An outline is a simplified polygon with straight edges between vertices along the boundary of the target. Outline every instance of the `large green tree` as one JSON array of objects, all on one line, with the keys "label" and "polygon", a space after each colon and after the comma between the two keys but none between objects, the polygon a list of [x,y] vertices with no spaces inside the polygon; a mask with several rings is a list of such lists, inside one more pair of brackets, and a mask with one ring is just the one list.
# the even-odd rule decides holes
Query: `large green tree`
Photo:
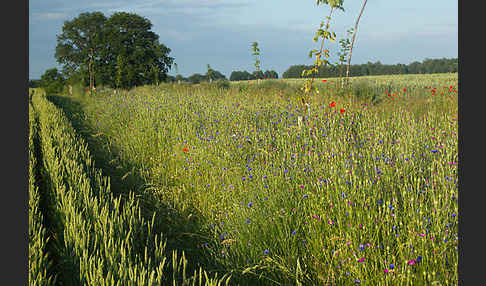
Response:
[{"label": "large green tree", "polygon": [[89,85],[93,89],[95,82],[113,87],[128,88],[139,85],[150,84],[157,84],[166,79],[168,71],[173,63],[174,59],[168,56],[171,50],[159,42],[159,36],[151,31],[152,25],[149,20],[136,14],[123,12],[117,12],[107,19],[100,11],[90,13],[82,13],[78,17],[64,23],[61,34],[57,36],[56,57],[57,61],[64,65],[63,70],[68,77],[72,74],[81,74],[83,78],[89,77]]},{"label": "large green tree", "polygon": [[162,81],[166,81],[167,73],[175,60],[167,55],[172,51],[167,47],[159,42],[159,36],[151,31],[152,25],[149,20],[136,14],[124,12],[116,12],[107,20],[106,27],[106,39],[107,45],[103,52],[104,57],[107,63],[107,72],[112,80],[110,85],[122,88],[128,88],[139,85],[150,84],[157,84]]},{"label": "large green tree", "polygon": [[70,21],[65,21],[62,29],[62,33],[57,36],[57,44],[55,53],[55,57],[58,62],[64,65],[64,71],[68,77],[73,73],[78,72],[82,73],[87,72],[89,77],[89,85],[91,90],[94,87],[95,73],[97,67],[101,66],[105,62],[102,56],[102,52],[106,45],[104,34],[106,18],[101,12],[83,13]]}]

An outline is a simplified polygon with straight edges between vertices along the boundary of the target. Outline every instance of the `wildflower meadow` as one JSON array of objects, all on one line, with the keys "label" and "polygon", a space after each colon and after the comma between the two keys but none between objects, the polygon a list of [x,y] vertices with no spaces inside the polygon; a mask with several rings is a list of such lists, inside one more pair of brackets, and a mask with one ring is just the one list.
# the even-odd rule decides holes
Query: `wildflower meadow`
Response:
[{"label": "wildflower meadow", "polygon": [[[458,220],[457,73],[445,74],[351,77],[349,87],[342,87],[336,78],[316,79],[314,85],[319,91],[306,107],[299,101],[303,79],[243,81],[220,87],[217,82],[190,85],[173,83],[142,86],[129,90],[98,89],[93,96],[46,95],[37,89],[31,99],[29,150],[32,159],[29,214],[40,217],[29,221],[39,232],[28,233],[34,238],[30,253],[35,276],[46,285],[59,280],[71,285],[104,285],[109,282],[125,285],[456,285],[458,277]],[[43,220],[57,222],[42,226]],[[39,197],[50,198],[39,203]],[[67,273],[73,273],[69,283]]]}]

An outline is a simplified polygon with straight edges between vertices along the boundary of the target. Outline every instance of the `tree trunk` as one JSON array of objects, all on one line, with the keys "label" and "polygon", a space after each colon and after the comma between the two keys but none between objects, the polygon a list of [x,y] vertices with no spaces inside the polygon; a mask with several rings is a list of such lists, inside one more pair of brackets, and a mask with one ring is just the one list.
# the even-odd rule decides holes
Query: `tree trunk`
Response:
[{"label": "tree trunk", "polygon": [[362,7],[359,15],[355,23],[354,31],[353,34],[350,47],[350,51],[348,55],[347,63],[346,78],[346,83],[348,83],[349,77],[349,73],[351,58],[354,44],[355,38],[357,31],[359,21],[362,14],[364,10],[367,0],[365,0]]}]

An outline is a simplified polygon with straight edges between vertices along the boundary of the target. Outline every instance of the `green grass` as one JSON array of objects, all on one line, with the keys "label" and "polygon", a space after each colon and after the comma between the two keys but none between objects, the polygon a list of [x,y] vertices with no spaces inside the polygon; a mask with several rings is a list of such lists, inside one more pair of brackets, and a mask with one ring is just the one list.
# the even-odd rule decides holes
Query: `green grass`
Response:
[{"label": "green grass", "polygon": [[30,101],[29,102],[29,139],[28,143],[29,151],[29,197],[28,201],[29,205],[28,211],[29,217],[29,234],[28,238],[29,256],[29,285],[54,285],[55,277],[51,276],[50,272],[52,265],[51,257],[49,257],[47,248],[48,238],[44,221],[44,217],[41,210],[41,204],[38,179],[37,175],[39,170],[38,163],[38,159],[36,156],[38,129],[37,120]]},{"label": "green grass", "polygon": [[[32,105],[29,113],[31,118],[38,118],[38,122],[30,120],[31,130],[38,125],[39,151],[38,155],[41,181],[45,182],[40,186],[42,193],[31,187],[29,203],[35,207],[29,212],[31,221],[42,220],[44,214],[50,223],[47,228],[53,243],[49,254],[55,258],[51,270],[62,285],[123,285],[177,285],[224,285],[229,281],[229,277],[207,272],[201,268],[188,269],[188,262],[183,252],[166,250],[166,242],[162,233],[154,233],[155,213],[149,221],[143,218],[139,202],[131,192],[125,200],[111,192],[109,178],[103,176],[100,170],[96,168],[86,144],[73,128],[65,114],[43,95],[35,93],[32,97]],[[38,282],[49,283],[45,267],[46,259],[41,250],[48,249],[41,244],[39,247],[33,246],[37,253],[31,253],[29,260],[31,280],[29,285],[37,285]],[[35,211],[36,203],[41,200],[40,196],[44,196],[45,208]],[[33,238],[42,241],[45,232],[41,229],[39,235]],[[31,144],[29,152],[36,148]]]},{"label": "green grass", "polygon": [[[443,285],[457,284],[457,92],[457,74],[438,75],[366,77],[353,79],[350,89],[338,90],[332,81],[316,80],[321,94],[312,98],[309,118],[299,102],[301,80],[276,80],[257,83],[232,83],[229,88],[212,85],[176,85],[145,86],[115,94],[90,97],[52,97],[52,101],[74,114],[72,105],[83,111],[70,120],[87,136],[98,138],[89,143],[105,161],[102,168],[111,172],[119,183],[114,192],[135,194],[139,197],[157,201],[161,210],[172,209],[177,214],[167,228],[159,227],[177,244],[196,247],[185,250],[192,262],[199,256],[200,264],[220,273],[232,274],[231,285],[354,285],[358,278],[362,285],[428,285],[436,281]],[[137,180],[137,189],[123,188],[123,180]],[[436,87],[435,96],[427,86]],[[149,210],[158,211],[154,203]],[[336,107],[328,106],[334,100]]]}]

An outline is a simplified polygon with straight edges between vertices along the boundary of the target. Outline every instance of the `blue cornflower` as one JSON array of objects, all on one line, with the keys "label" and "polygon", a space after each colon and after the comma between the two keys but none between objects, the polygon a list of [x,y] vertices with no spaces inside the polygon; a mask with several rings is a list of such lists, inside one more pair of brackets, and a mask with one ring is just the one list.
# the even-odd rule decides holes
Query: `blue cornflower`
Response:
[{"label": "blue cornflower", "polygon": [[303,197],[304,198],[308,198],[309,197],[308,194],[304,194]]},{"label": "blue cornflower", "polygon": [[422,256],[418,256],[416,260],[414,261],[419,262],[422,260]]},{"label": "blue cornflower", "polygon": [[226,233],[224,233],[220,235],[220,239],[223,240],[225,239],[226,235]]},{"label": "blue cornflower", "polygon": [[362,244],[360,244],[359,247],[360,250],[363,251],[365,250],[365,246]]},{"label": "blue cornflower", "polygon": [[395,267],[396,266],[392,263],[389,264],[389,269],[392,269],[392,271]]},{"label": "blue cornflower", "polygon": [[292,235],[295,235],[296,234],[296,230],[294,230],[293,232],[292,230]]},{"label": "blue cornflower", "polygon": [[361,280],[359,279],[355,279],[354,283],[356,284],[360,284],[361,282]]},{"label": "blue cornflower", "polygon": [[252,202],[249,202],[247,205],[248,208],[251,208],[253,204]]},{"label": "blue cornflower", "polygon": [[264,252],[265,255],[268,255],[269,254],[269,250],[265,249]]},{"label": "blue cornflower", "polygon": [[246,224],[250,224],[251,223],[251,219],[249,217],[246,222],[248,223]]}]

